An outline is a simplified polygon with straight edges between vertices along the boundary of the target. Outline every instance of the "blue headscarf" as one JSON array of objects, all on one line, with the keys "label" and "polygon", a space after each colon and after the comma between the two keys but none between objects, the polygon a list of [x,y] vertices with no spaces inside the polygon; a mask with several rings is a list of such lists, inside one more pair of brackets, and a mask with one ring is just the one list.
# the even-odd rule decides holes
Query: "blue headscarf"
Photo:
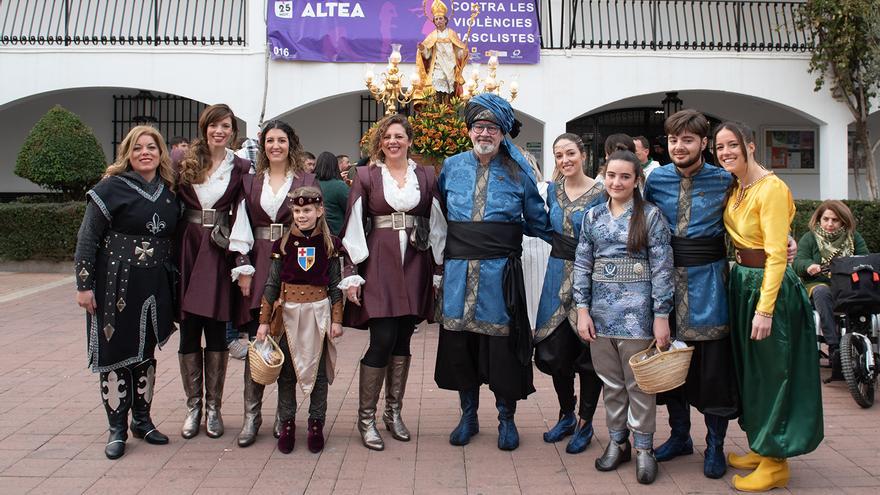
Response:
[{"label": "blue headscarf", "polygon": [[[482,93],[470,99],[465,109],[465,121],[468,128],[472,127],[473,123],[479,120],[486,120],[494,122],[500,127],[503,134],[508,134],[512,137],[516,137],[519,133],[521,124],[516,118],[512,107],[508,101],[501,97],[492,93]],[[534,183],[536,179],[528,162],[509,137],[505,136],[502,143],[511,157]]]}]

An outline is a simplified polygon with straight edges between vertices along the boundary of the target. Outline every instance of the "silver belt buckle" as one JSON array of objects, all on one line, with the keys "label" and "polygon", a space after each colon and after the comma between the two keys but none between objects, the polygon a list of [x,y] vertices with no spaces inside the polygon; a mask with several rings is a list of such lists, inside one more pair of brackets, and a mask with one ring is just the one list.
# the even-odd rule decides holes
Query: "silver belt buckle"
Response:
[{"label": "silver belt buckle", "polygon": [[406,230],[406,213],[402,212],[395,212],[391,214],[392,226],[393,230]]},{"label": "silver belt buckle", "polygon": [[216,209],[202,209],[201,212],[201,222],[204,227],[210,228],[215,226],[216,222]]},{"label": "silver belt buckle", "polygon": [[273,242],[281,238],[283,234],[284,224],[277,223],[273,223],[269,225],[269,240]]}]

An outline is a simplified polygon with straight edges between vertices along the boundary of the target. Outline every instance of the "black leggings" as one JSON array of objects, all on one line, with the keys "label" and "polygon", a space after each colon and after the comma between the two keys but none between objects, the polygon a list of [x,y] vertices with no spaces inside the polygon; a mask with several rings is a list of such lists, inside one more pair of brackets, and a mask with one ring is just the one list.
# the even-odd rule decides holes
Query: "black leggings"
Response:
[{"label": "black leggings", "polygon": [[198,352],[202,349],[201,345],[202,335],[204,332],[205,340],[205,348],[207,351],[218,352],[227,350],[226,337],[226,322],[218,321],[202,316],[187,314],[185,318],[180,325],[180,335],[179,354],[186,354]]},{"label": "black leggings", "polygon": [[368,323],[370,336],[370,343],[361,363],[367,366],[378,368],[386,367],[392,355],[397,356],[410,356],[410,341],[414,331],[417,320],[414,316],[403,316],[401,317],[379,318],[370,319]]}]

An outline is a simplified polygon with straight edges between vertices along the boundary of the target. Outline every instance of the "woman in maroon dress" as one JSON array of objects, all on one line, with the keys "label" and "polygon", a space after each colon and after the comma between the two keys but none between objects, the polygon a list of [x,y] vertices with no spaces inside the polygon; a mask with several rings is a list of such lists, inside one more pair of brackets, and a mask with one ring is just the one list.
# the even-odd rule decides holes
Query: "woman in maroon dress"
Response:
[{"label": "woman in maroon dress", "polygon": [[[237,280],[243,292],[249,294],[252,268],[246,251],[229,253],[229,231],[235,215],[245,215],[242,200],[242,177],[250,172],[250,161],[235,156],[227,146],[236,139],[237,123],[232,110],[225,103],[206,107],[199,119],[199,137],[178,165],[178,195],[185,207],[178,235],[180,279],[180,340],[179,355],[181,375],[186,396],[187,413],[181,432],[183,438],[192,438],[198,434],[202,415],[203,383],[206,414],[206,431],[209,437],[216,438],[225,432],[220,411],[228,358],[225,336],[226,323],[232,319],[232,284],[230,274],[235,265],[241,274]],[[206,345],[203,353],[201,342],[203,333]]]},{"label": "woman in maroon dress", "polygon": [[340,288],[346,291],[348,301],[343,319],[345,326],[370,330],[370,343],[360,367],[359,411],[358,428],[365,446],[374,450],[383,450],[384,444],[375,423],[376,406],[383,381],[386,385],[386,406],[382,420],[396,440],[409,441],[410,434],[401,418],[402,403],[410,362],[410,340],[416,325],[426,319],[432,319],[434,308],[432,281],[436,265],[441,265],[446,226],[440,205],[433,168],[418,166],[406,157],[414,133],[405,116],[393,115],[381,120],[371,137],[371,165],[358,168],[349,197],[342,238],[347,258]]},{"label": "woman in maroon dress", "polygon": [[[243,176],[243,192],[247,215],[237,218],[230,237],[231,250],[249,250],[254,269],[250,295],[243,295],[238,301],[235,317],[236,327],[253,337],[256,333],[261,300],[268,276],[273,243],[290,227],[292,216],[287,194],[302,186],[317,186],[314,174],[305,172],[302,160],[302,149],[298,136],[288,124],[275,119],[264,124],[260,136],[260,148],[256,166],[256,173]],[[253,444],[262,423],[261,408],[264,386],[251,380],[249,361],[245,358],[244,387],[244,417],[243,426],[238,438],[238,445],[243,448]],[[296,409],[296,404],[290,400],[293,396],[279,394],[275,429],[277,438],[279,422],[292,418]],[[278,388],[295,387],[294,378],[282,372],[278,380]],[[241,276],[233,269],[233,279]]]}]

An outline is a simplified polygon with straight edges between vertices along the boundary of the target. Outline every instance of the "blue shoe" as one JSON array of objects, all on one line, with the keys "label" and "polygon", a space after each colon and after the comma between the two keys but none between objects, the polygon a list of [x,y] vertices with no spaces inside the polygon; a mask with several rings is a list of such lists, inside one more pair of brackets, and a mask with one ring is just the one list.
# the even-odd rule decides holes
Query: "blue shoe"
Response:
[{"label": "blue shoe", "polygon": [[499,433],[498,442],[498,448],[501,450],[511,451],[516,449],[519,445],[519,435],[514,421],[514,417],[516,409],[516,401],[510,401],[496,397],[496,407],[499,413],[498,416],[499,424],[498,429]]},{"label": "blue shoe", "polygon": [[555,443],[574,433],[576,429],[578,421],[573,411],[567,412],[560,412],[557,424],[551,429],[543,434],[543,440],[548,443]]},{"label": "blue shoe", "polygon": [[688,455],[693,453],[693,443],[691,438],[689,435],[684,437],[673,434],[668,440],[655,450],[655,457],[658,462],[664,462],[679,456]]},{"label": "blue shoe", "polygon": [[570,454],[577,454],[583,452],[591,442],[594,433],[592,423],[588,422],[583,425],[582,427],[578,428],[574,435],[569,441],[565,451]]},{"label": "blue shoe", "polygon": [[450,444],[457,446],[462,446],[468,444],[471,438],[479,432],[479,427],[477,413],[479,405],[479,388],[466,391],[459,391],[460,403],[462,412],[459,424],[451,433],[449,439]]},{"label": "blue shoe", "polygon": [[706,414],[705,417],[705,422],[707,426],[707,437],[706,435],[707,448],[704,454],[704,474],[707,478],[718,479],[725,475],[727,468],[727,461],[723,451],[723,445],[729,420],[713,415]]}]

